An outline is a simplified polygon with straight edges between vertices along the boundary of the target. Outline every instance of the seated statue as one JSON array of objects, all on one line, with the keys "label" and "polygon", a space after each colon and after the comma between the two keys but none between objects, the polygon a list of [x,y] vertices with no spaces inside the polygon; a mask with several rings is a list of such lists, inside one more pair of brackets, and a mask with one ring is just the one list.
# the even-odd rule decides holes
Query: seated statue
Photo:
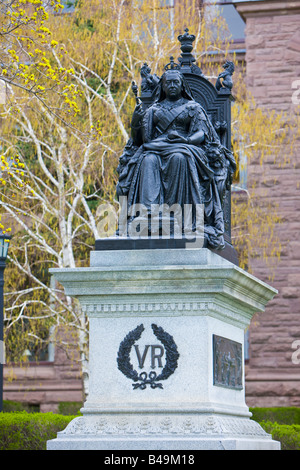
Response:
[{"label": "seated statue", "polygon": [[[118,166],[119,180],[117,187],[117,196],[127,196],[128,209],[136,204],[143,204],[151,215],[151,207],[155,204],[171,206],[178,203],[183,209],[186,203],[195,207],[200,204],[204,209],[204,233],[207,245],[213,249],[224,249],[224,220],[223,205],[225,193],[230,187],[236,166],[232,153],[220,143],[220,140],[205,110],[194,100],[189,87],[183,75],[171,61],[171,68],[167,68],[158,83],[153,103],[145,110],[139,102],[132,116],[131,129],[131,137],[126,146]],[[193,210],[193,229],[196,225],[196,216]],[[129,225],[133,215],[128,220]]]}]

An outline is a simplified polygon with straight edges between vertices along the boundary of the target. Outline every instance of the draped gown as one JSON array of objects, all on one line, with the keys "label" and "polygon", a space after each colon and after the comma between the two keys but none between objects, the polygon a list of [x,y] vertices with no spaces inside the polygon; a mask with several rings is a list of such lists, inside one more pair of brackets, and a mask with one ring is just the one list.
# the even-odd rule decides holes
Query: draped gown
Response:
[{"label": "draped gown", "polygon": [[[185,204],[189,204],[195,207],[201,203],[204,207],[204,225],[205,237],[212,248],[220,249],[224,248],[224,226],[223,199],[226,187],[235,169],[234,159],[230,151],[221,145],[218,137],[204,109],[195,100],[182,97],[171,106],[169,101],[165,100],[156,102],[146,110],[139,132],[140,145],[136,145],[138,138],[136,133],[134,140],[130,139],[120,160],[117,194],[127,196],[127,203],[129,208],[138,203],[144,205],[150,213],[152,204],[166,204],[170,207],[174,204],[179,204],[183,209]],[[203,131],[204,137],[203,142],[199,145],[191,144],[189,139],[199,131]],[[173,131],[177,131],[188,143],[179,142],[173,143],[169,135]],[[196,225],[195,211],[193,211],[193,229]]]}]

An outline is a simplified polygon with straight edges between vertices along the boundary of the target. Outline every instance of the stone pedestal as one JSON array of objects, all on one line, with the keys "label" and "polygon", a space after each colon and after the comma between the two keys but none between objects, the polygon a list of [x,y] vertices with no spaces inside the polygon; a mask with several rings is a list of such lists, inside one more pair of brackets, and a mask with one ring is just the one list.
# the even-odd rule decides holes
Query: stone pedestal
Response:
[{"label": "stone pedestal", "polygon": [[74,419],[54,440],[48,441],[47,449],[164,450],[232,449],[280,449],[280,444],[272,440],[257,423],[250,419],[251,414],[245,402],[244,365],[244,331],[255,313],[264,310],[266,304],[276,294],[276,290],[209,250],[203,249],[190,249],[102,251],[91,252],[90,268],[51,270],[55,277],[65,288],[66,294],[78,298],[90,321],[89,396],[82,410],[83,416]]}]

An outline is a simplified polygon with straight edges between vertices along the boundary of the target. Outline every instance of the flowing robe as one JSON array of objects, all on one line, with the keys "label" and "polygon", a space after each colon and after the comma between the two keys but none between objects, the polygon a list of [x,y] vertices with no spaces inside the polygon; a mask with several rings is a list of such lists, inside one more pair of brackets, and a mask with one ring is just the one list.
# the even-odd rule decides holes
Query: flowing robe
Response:
[{"label": "flowing robe", "polygon": [[[153,204],[166,204],[170,207],[174,204],[179,204],[183,210],[185,204],[191,204],[193,208],[202,203],[204,208],[205,237],[212,248],[222,249],[224,245],[224,225],[223,200],[226,186],[236,168],[232,154],[221,145],[218,137],[204,109],[193,100],[182,98],[173,105],[172,109],[164,105],[164,101],[155,103],[147,109],[142,122],[139,135],[142,145],[135,145],[139,139],[135,135],[135,142],[131,140],[126,147],[118,168],[119,174],[119,182],[117,188],[118,195],[127,196],[128,208],[137,204],[143,204],[150,211]],[[181,136],[187,140],[200,131],[205,135],[202,143],[198,145],[180,142],[173,143],[168,136],[171,131],[176,131]],[[193,211],[192,226],[196,228],[196,212]]]}]

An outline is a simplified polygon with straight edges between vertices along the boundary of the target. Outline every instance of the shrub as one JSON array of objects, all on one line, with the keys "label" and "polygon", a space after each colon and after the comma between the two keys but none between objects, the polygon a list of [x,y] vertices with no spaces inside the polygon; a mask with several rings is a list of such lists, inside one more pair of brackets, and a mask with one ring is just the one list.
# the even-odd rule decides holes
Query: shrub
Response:
[{"label": "shrub", "polygon": [[271,434],[273,439],[281,442],[281,450],[300,450],[300,425],[285,425],[268,421],[269,422],[261,422],[260,424],[267,433]]},{"label": "shrub", "polygon": [[20,402],[7,400],[3,400],[3,411],[6,412],[18,412],[22,411],[33,412],[39,412],[39,405],[34,405]]},{"label": "shrub", "polygon": [[58,406],[58,414],[65,415],[75,415],[80,414],[80,409],[82,408],[83,404],[79,402],[60,402]]},{"label": "shrub", "polygon": [[27,406],[20,402],[14,401],[3,400],[3,412],[13,412],[28,411],[24,409],[26,408],[24,407]]},{"label": "shrub", "polygon": [[[76,415],[69,415],[69,416],[51,413],[29,413],[22,411],[23,412],[0,413],[0,450],[46,450],[46,441],[56,438],[58,432],[63,430]],[[288,425],[270,421],[263,421],[259,423],[267,433],[271,434],[273,439],[281,442],[281,446],[282,450],[300,450],[300,425],[296,424]]]},{"label": "shrub", "polygon": [[249,408],[253,415],[251,418],[258,422],[266,421],[275,422],[279,424],[294,425],[300,425],[300,408],[294,407],[275,407],[271,408]]},{"label": "shrub", "polygon": [[56,438],[57,432],[62,431],[75,416],[66,416],[50,413],[28,413],[24,411],[22,412],[4,413],[0,413],[0,450],[46,450],[46,444],[47,440]]}]

